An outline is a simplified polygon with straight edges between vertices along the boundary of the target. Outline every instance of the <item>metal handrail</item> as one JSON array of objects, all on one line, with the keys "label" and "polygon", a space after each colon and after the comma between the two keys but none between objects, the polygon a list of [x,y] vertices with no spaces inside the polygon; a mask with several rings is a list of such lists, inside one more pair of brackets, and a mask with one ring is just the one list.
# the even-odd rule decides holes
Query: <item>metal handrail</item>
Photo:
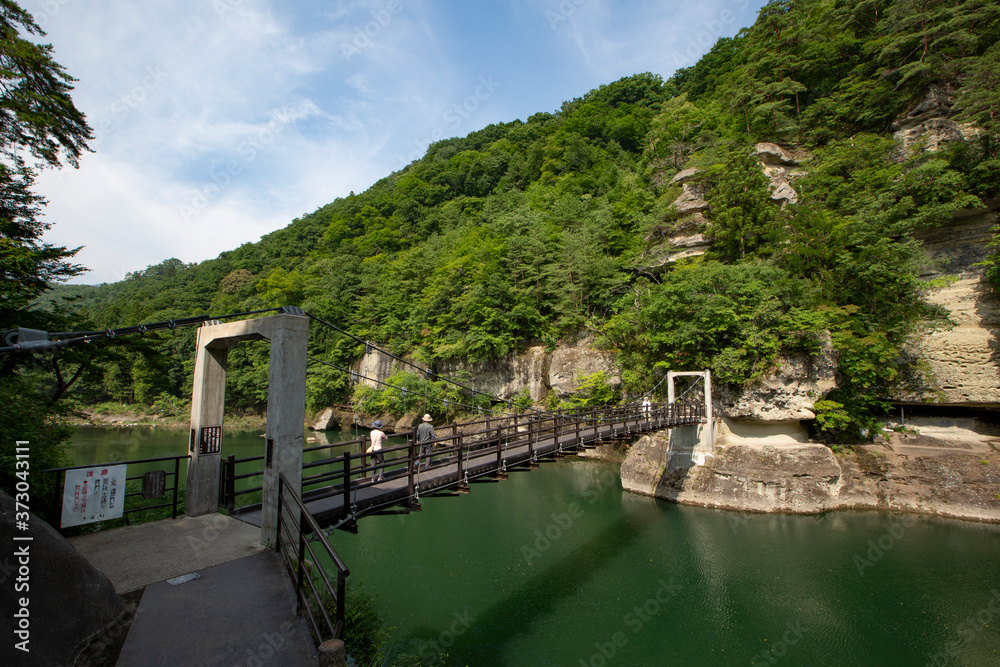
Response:
[{"label": "metal handrail", "polygon": [[[180,487],[180,460],[190,460],[190,454],[109,462],[102,462],[45,469],[40,473],[45,474],[51,473],[56,474],[56,492],[53,499],[56,511],[54,516],[60,516],[65,480],[65,475],[58,475],[67,471],[109,466],[150,463],[174,461],[174,471],[163,470],[166,476],[173,476],[173,485],[164,489],[164,494],[170,492],[172,496],[171,502],[123,509],[123,517],[127,523],[130,514],[171,507],[171,518],[176,519],[178,512],[178,499]],[[125,500],[132,497],[141,496],[141,492],[127,492],[123,495]],[[128,482],[142,479],[141,475],[126,476],[126,490]]]},{"label": "metal handrail", "polygon": [[[346,579],[350,572],[346,565],[330,544],[325,534],[282,472],[279,476],[279,486],[277,516],[277,539],[275,550],[281,554],[295,587],[298,615],[305,611],[318,647],[325,640],[342,638],[346,614]],[[320,554],[328,556],[337,569],[336,586],[331,580],[321,563],[312,545],[318,542],[321,548]],[[312,574],[306,572],[307,552],[313,569],[320,574],[321,586],[319,590]],[[299,518],[298,522],[286,520],[285,512],[289,507],[288,500],[298,512]],[[328,596],[336,605],[335,618],[331,619],[324,603],[324,596]],[[289,548],[293,543],[296,549],[294,557],[290,555]],[[313,536],[307,539],[307,533]]]}]

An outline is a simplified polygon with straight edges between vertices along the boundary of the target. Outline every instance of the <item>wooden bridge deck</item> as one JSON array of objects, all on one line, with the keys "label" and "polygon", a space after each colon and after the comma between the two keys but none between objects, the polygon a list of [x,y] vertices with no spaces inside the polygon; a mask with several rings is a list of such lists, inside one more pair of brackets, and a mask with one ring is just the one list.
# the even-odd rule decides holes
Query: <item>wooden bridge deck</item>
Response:
[{"label": "wooden bridge deck", "polygon": [[[302,498],[310,514],[324,527],[335,525],[353,530],[356,519],[366,515],[389,511],[403,512],[419,509],[419,498],[451,487],[460,492],[467,491],[468,482],[487,476],[505,477],[506,471],[514,467],[534,467],[540,459],[551,458],[556,459],[580,449],[592,448],[601,442],[684,425],[704,423],[704,411],[665,406],[645,413],[639,411],[597,419],[590,417],[568,421],[549,419],[549,424],[523,422],[507,428],[489,429],[470,434],[456,434],[435,440],[434,461],[426,470],[416,470],[421,448],[414,443],[385,449],[384,479],[376,482],[370,455],[359,454],[342,456],[322,463],[343,471],[317,476],[337,483],[309,489],[310,479],[305,477]],[[258,527],[262,521],[260,504],[234,510],[234,516]]]}]

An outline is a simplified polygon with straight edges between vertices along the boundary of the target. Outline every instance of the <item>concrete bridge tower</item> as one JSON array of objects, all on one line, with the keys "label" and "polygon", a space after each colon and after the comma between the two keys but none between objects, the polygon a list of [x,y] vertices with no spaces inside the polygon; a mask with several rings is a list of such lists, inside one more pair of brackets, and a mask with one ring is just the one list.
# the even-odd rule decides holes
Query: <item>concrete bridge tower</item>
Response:
[{"label": "concrete bridge tower", "polygon": [[261,541],[275,543],[277,535],[278,474],[282,472],[297,494],[301,494],[302,460],[308,332],[308,319],[299,308],[283,308],[282,314],[229,323],[207,322],[198,329],[191,410],[189,451],[191,456],[188,466],[185,511],[191,517],[218,511],[220,492],[220,469],[228,350],[242,340],[270,340],[270,357],[266,433],[263,443],[265,462],[263,486]]}]

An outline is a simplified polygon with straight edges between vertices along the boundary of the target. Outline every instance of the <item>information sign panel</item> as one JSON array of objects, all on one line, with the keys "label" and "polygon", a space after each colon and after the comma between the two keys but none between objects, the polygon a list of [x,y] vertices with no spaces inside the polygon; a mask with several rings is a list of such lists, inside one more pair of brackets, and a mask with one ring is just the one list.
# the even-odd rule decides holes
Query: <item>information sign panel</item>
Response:
[{"label": "information sign panel", "polygon": [[63,528],[94,522],[119,518],[123,516],[125,502],[127,466],[123,464],[82,469],[69,470],[65,472],[61,524]]},{"label": "information sign panel", "polygon": [[200,442],[199,455],[213,454],[217,454],[221,453],[222,436],[222,425],[217,426],[203,426],[200,430]]},{"label": "information sign panel", "polygon": [[142,477],[142,493],[145,500],[156,498],[161,498],[165,494],[166,472],[162,470],[157,470],[144,473]]}]

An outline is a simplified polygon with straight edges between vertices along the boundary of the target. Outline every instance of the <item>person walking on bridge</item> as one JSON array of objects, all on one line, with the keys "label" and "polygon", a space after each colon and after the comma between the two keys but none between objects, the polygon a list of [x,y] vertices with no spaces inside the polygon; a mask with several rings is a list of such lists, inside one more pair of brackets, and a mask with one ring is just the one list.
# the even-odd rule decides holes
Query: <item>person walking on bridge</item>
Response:
[{"label": "person walking on bridge", "polygon": [[418,470],[422,468],[425,469],[432,463],[432,451],[433,445],[430,443],[435,439],[436,435],[432,422],[432,418],[429,414],[425,414],[422,419],[422,423],[417,426],[415,437],[417,443],[421,447],[418,459]]},{"label": "person walking on bridge", "polygon": [[373,477],[376,482],[383,481],[384,455],[381,451],[383,443],[388,436],[380,429],[384,426],[380,420],[376,420],[373,424],[373,428],[370,432],[370,437],[371,443],[365,453],[373,453],[372,461],[374,466],[373,473]]}]

